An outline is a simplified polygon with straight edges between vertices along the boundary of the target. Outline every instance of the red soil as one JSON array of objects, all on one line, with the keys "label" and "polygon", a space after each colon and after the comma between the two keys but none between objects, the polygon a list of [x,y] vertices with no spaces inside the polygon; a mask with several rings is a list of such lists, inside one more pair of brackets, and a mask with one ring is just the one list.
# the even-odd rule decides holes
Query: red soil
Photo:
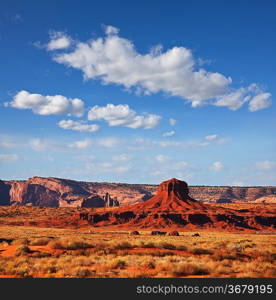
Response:
[{"label": "red soil", "polygon": [[[64,253],[67,251],[65,250],[57,249],[53,249],[47,246],[28,246],[31,251],[28,255],[28,256],[32,256],[34,254],[38,252],[46,252],[52,254]],[[0,256],[5,257],[14,257],[16,253],[17,248],[21,246],[15,245],[10,245],[5,247],[0,248]]]}]

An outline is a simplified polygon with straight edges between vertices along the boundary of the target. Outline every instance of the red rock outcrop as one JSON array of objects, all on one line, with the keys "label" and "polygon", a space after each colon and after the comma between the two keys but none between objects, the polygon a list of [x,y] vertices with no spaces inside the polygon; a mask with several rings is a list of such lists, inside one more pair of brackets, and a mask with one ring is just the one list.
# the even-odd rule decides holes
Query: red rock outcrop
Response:
[{"label": "red rock outcrop", "polygon": [[[119,206],[125,206],[139,203],[143,203],[154,196],[157,192],[157,185],[110,183],[83,182],[65,179],[55,178],[51,177],[47,178],[39,177],[34,177],[24,181],[3,181],[0,185],[0,205],[14,204],[23,205],[29,204],[36,205],[66,207],[80,207],[88,205],[92,207]],[[223,203],[232,202],[236,203],[247,202],[262,202],[265,197],[276,197],[276,187],[248,187],[202,186],[189,186],[190,197],[204,203]],[[105,203],[97,200],[97,197],[104,199]],[[32,185],[28,189],[26,185]],[[11,188],[11,192],[6,192]]]},{"label": "red rock outcrop", "polygon": [[256,230],[263,229],[274,230],[276,226],[276,221],[275,212],[262,212],[262,215],[256,215],[256,212],[245,211],[243,212],[225,208],[212,206],[198,202],[190,197],[187,183],[174,178],[161,183],[155,196],[144,203],[136,204],[126,207],[110,210],[106,210],[102,212],[94,212],[86,214],[86,220],[93,226],[112,226],[132,228],[185,228],[189,229],[200,228],[214,228],[240,230]]},{"label": "red rock outcrop", "polygon": [[29,204],[37,206],[41,206],[58,207],[59,205],[58,197],[59,197],[58,193],[47,188],[41,185],[36,184],[32,184],[28,182],[17,182],[12,185],[10,192],[10,205],[25,205]]},{"label": "red rock outcrop", "polygon": [[228,203],[232,202],[234,203],[249,202],[253,202],[261,197],[273,195],[276,196],[276,187],[274,186],[247,187],[223,186],[190,186],[190,195],[197,200],[209,203]]},{"label": "red rock outcrop", "polygon": [[[119,202],[116,198],[112,198],[110,194],[107,193],[103,196],[98,195],[96,191],[91,188],[88,184],[66,179],[34,177],[24,181],[11,181],[7,183],[0,184],[0,194],[3,199],[5,198],[5,205],[31,205],[35,206],[58,207],[98,207],[119,206]],[[8,193],[3,189],[9,187]],[[4,199],[2,202],[4,206]]]},{"label": "red rock outcrop", "polygon": [[137,209],[154,209],[174,211],[184,210],[199,209],[204,210],[207,206],[195,200],[189,196],[189,191],[188,186],[186,182],[182,181],[172,178],[172,179],[162,182],[159,187],[155,196],[148,200],[144,203],[137,205]]}]

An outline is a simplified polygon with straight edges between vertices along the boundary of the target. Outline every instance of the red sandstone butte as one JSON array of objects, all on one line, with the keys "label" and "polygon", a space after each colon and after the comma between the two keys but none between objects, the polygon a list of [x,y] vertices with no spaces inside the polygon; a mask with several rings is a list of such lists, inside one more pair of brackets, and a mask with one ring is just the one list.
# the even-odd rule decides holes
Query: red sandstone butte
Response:
[{"label": "red sandstone butte", "polygon": [[112,226],[130,228],[174,228],[191,229],[200,228],[204,229],[249,230],[275,230],[276,224],[275,212],[264,212],[260,215],[256,215],[256,213],[249,210],[242,211],[213,206],[199,202],[190,197],[187,183],[177,179],[173,178],[163,182],[159,186],[155,196],[143,203],[136,204],[103,211],[99,212],[83,213],[78,216],[82,219],[85,220],[93,226]]},{"label": "red sandstone butte", "polygon": [[[36,176],[25,180],[0,181],[0,205],[26,205],[52,207],[102,207],[109,206],[104,199],[108,193],[114,202],[118,201],[119,206],[125,206],[144,202],[153,197],[157,192],[157,185],[135,184],[96,182],[87,182],[51,177],[45,178]],[[276,187],[271,186],[249,187],[219,186],[189,186],[190,196],[200,202],[209,203],[245,203],[249,202],[264,203],[276,203]]]}]

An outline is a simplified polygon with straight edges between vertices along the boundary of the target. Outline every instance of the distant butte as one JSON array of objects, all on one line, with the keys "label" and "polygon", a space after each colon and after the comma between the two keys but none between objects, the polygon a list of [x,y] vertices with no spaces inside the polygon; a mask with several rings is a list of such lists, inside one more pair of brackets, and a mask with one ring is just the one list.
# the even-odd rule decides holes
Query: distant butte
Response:
[{"label": "distant butte", "polygon": [[[145,202],[157,194],[158,185],[142,184],[110,183],[106,182],[87,182],[51,177],[45,178],[36,176],[25,180],[20,180],[0,181],[0,205],[20,205],[54,207],[70,207],[74,208],[81,207],[95,207],[126,206]],[[189,196],[201,203],[254,203],[276,203],[276,186],[241,187],[233,186],[189,186]],[[181,188],[180,190],[186,190]]]},{"label": "distant butte", "polygon": [[136,205],[136,209],[153,209],[173,211],[184,210],[193,210],[197,209],[202,210],[207,208],[208,206],[201,203],[195,200],[189,196],[189,191],[188,184],[184,181],[179,180],[175,178],[162,182],[159,186],[156,195],[144,203]]},{"label": "distant butte", "polygon": [[232,230],[275,230],[276,224],[276,218],[274,212],[268,212],[261,215],[257,215],[249,210],[241,211],[219,207],[215,207],[210,205],[199,202],[189,196],[189,189],[187,183],[173,177],[172,179],[162,182],[159,187],[155,196],[143,203],[141,203],[113,209],[106,209],[100,212],[83,213],[79,214],[79,218],[86,221],[93,226],[113,226],[129,228],[166,228],[170,229],[175,228],[190,229],[201,228],[212,229],[210,228]]}]

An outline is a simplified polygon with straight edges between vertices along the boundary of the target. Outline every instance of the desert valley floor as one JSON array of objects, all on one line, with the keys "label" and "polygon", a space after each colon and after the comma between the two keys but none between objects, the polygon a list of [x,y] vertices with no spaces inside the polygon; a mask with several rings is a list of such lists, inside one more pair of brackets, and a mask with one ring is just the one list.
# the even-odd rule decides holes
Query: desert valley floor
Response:
[{"label": "desert valley floor", "polygon": [[52,278],[69,277],[104,277],[108,278],[127,277],[219,277],[276,277],[275,259],[276,242],[275,235],[270,234],[213,232],[207,231],[190,231],[180,232],[180,236],[152,236],[150,231],[139,231],[139,235],[131,235],[125,230],[99,230],[84,228],[78,229],[44,228],[25,226],[9,226],[1,225],[0,230],[1,241],[0,246],[0,278],[11,277],[48,277]]},{"label": "desert valley floor", "polygon": [[200,203],[189,196],[188,184],[176,179],[171,179],[160,184],[155,196],[144,202],[122,207],[91,208],[61,207],[21,206],[16,205],[0,207],[0,277],[49,277],[53,278],[70,277],[115,277],[259,277],[276,277],[276,230],[276,203]]}]

